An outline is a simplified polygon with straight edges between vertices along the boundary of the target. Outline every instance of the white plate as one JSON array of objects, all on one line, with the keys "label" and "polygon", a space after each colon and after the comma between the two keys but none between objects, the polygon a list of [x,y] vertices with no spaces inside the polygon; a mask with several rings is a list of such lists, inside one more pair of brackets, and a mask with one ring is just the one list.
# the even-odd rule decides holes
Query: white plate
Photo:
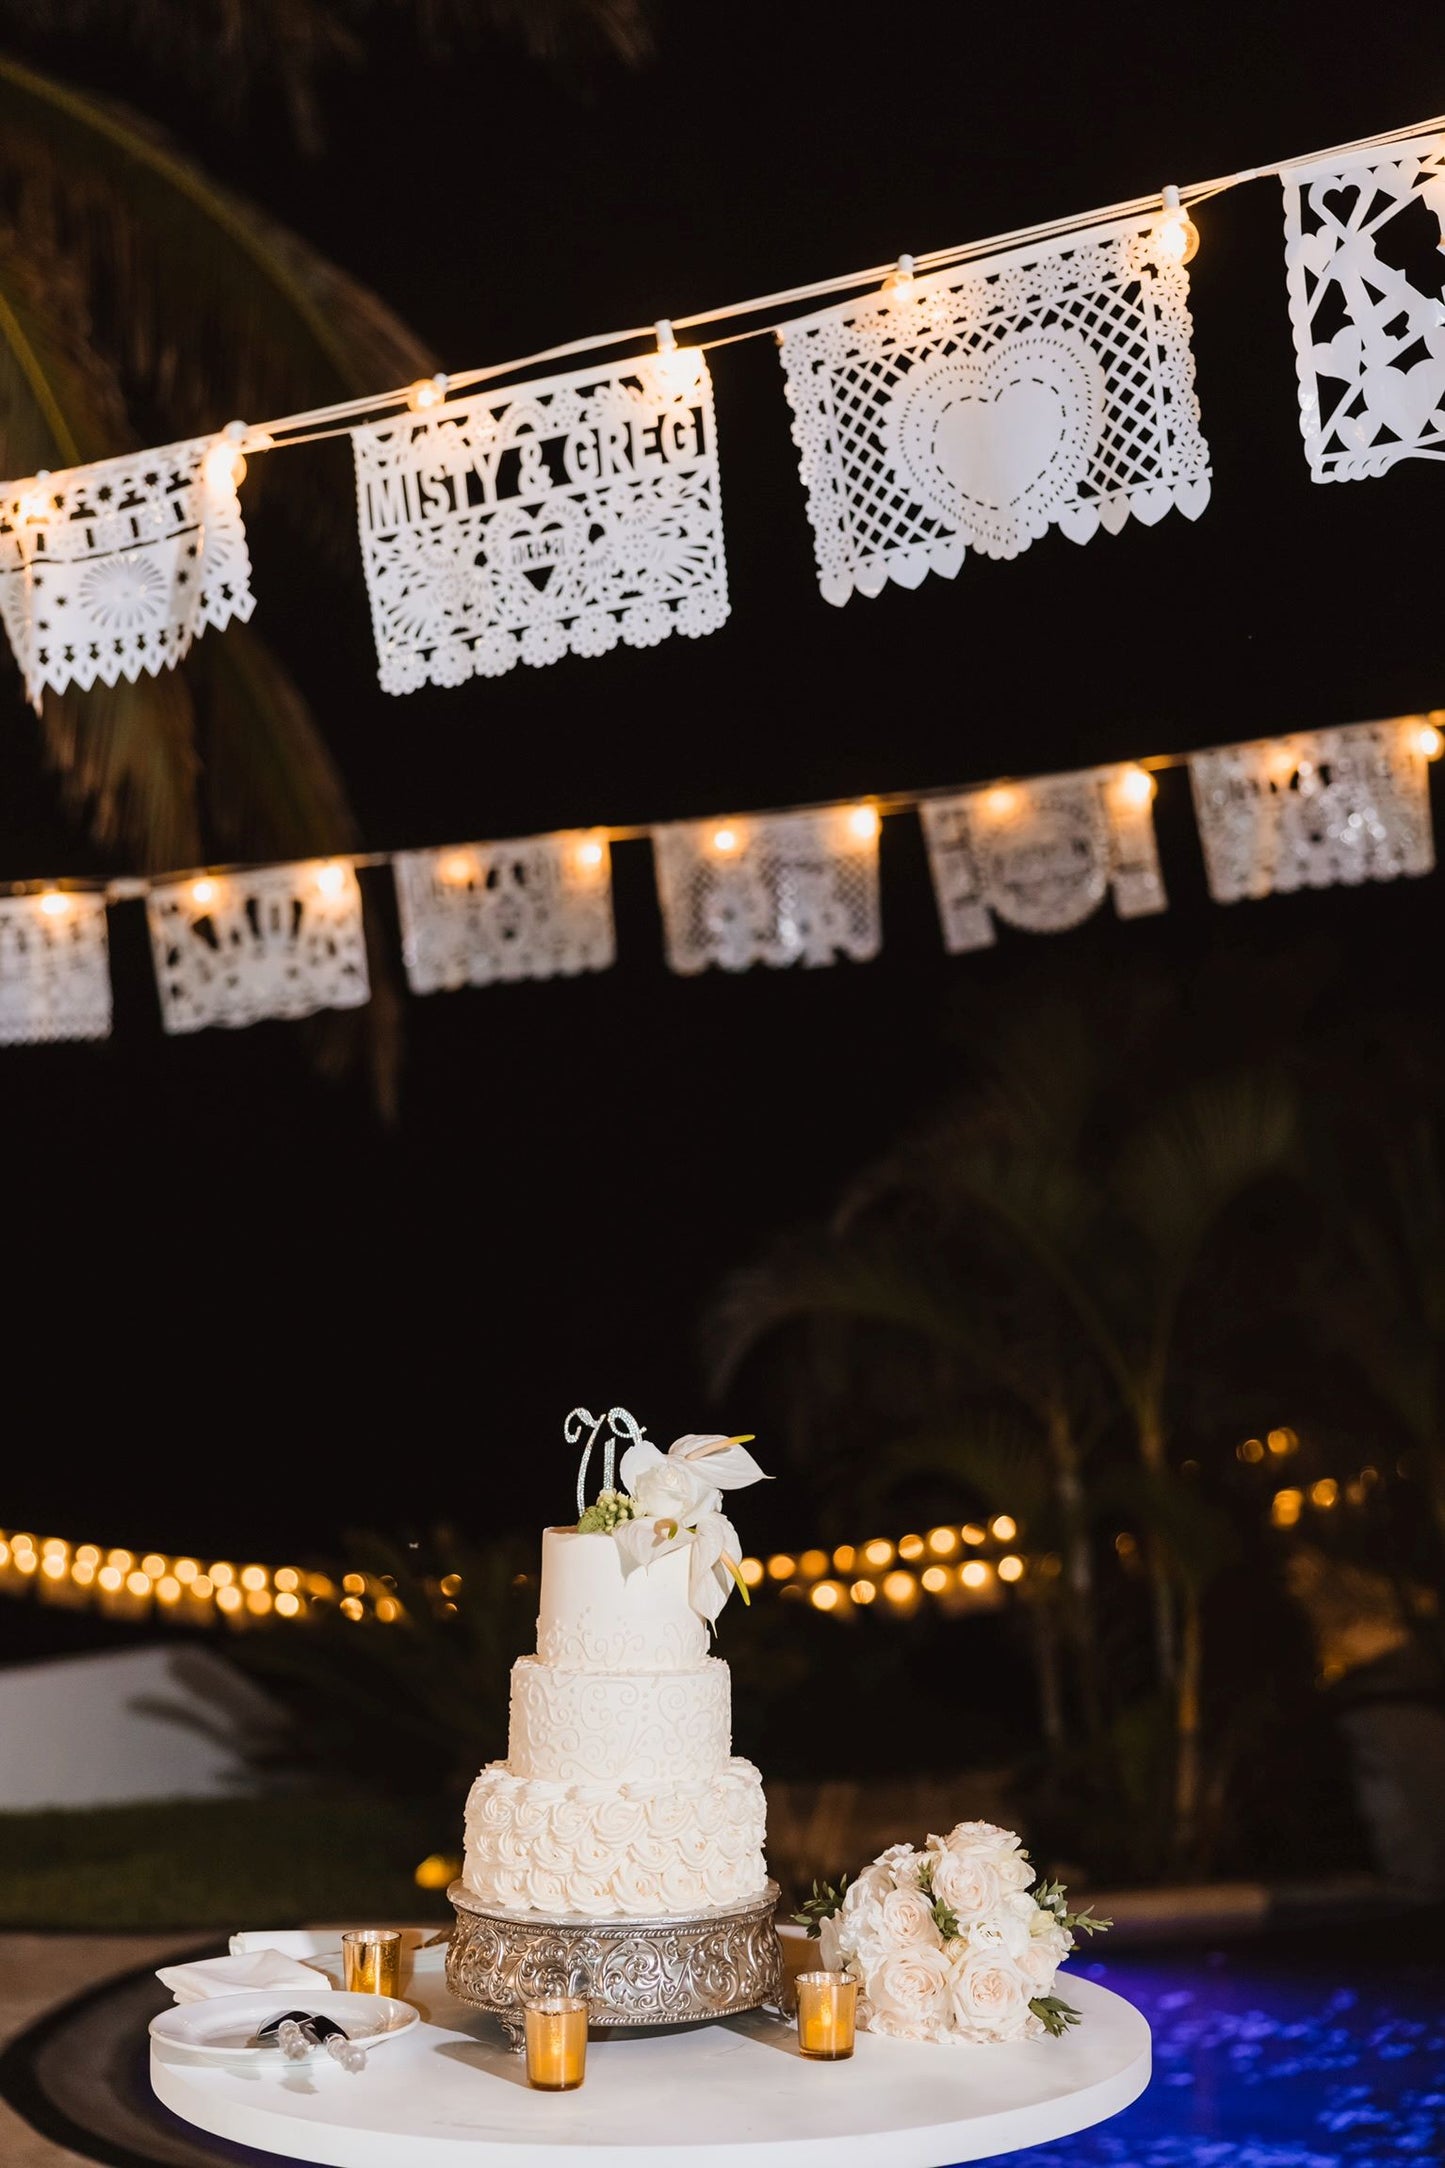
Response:
[{"label": "white plate", "polygon": [[[218,1996],[164,2010],[150,2022],[149,2033],[156,2040],[213,2061],[268,2061],[283,2070],[290,2066],[277,2047],[250,2045],[258,2028],[291,2008],[329,2017],[344,2028],[350,2039],[370,2052],[376,2046],[403,2034],[420,2021],[418,2009],[398,1999],[371,1994],[283,1988]],[[311,2058],[327,2059],[324,2046],[318,2046]]]}]

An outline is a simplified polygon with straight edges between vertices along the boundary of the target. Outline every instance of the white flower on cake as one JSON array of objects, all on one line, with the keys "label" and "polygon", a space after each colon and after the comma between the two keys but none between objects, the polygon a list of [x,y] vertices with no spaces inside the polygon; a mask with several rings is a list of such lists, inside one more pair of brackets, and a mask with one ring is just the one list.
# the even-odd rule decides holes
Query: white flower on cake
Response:
[{"label": "white flower on cake", "polygon": [[1058,1966],[1074,1946],[1076,1933],[1093,1934],[1109,1926],[1086,1911],[1070,1913],[1062,1886],[1039,1878],[1016,1834],[986,1822],[964,1822],[919,1850],[905,1844],[892,1845],[841,1891],[815,1883],[812,1897],[795,1917],[819,1938],[822,1965],[856,1979],[860,1986],[859,2023],[865,2028],[911,2039],[977,2044],[1062,2034],[1078,2015],[1052,1991]]},{"label": "white flower on cake", "polygon": [[736,1585],[749,1597],[739,1569],[741,1546],[734,1526],[721,1511],[722,1491],[744,1487],[767,1477],[746,1447],[748,1437],[689,1433],[675,1441],[665,1455],[651,1442],[641,1438],[623,1453],[617,1470],[635,1517],[615,1520],[609,1530],[621,1553],[625,1577],[674,1550],[690,1547],[689,1600],[692,1610],[712,1624]]}]

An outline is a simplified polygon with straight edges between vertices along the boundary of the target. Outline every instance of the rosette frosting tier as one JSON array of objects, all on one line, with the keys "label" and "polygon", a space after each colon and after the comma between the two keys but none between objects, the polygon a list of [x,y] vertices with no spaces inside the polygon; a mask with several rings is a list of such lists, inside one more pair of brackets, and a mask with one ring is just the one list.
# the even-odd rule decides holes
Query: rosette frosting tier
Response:
[{"label": "rosette frosting tier", "polygon": [[520,1659],[513,1671],[508,1761],[484,1768],[467,1800],[464,1884],[486,1903],[514,1911],[595,1918],[686,1915],[749,1902],[765,1888],[763,1790],[757,1769],[731,1754],[729,1673],[726,1664],[706,1656],[705,1628],[689,1604],[689,1563],[685,1552],[672,1552],[626,1575],[612,1536],[551,1528],[544,1533],[538,1656]]}]

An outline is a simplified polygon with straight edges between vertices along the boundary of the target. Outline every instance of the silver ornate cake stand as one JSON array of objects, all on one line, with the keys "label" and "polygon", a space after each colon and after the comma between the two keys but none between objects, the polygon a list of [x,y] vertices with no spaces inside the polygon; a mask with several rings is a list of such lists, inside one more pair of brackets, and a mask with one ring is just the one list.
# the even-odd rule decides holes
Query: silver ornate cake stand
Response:
[{"label": "silver ornate cake stand", "polygon": [[523,2005],[548,1994],[577,1994],[589,2001],[591,2022],[599,2027],[630,2027],[695,2023],[761,2007],[782,2011],[784,1968],[774,1917],[780,1889],[771,1881],[750,1904],[687,1917],[586,1919],[577,1915],[551,1918],[488,1906],[457,1880],[447,1893],[457,1917],[446,1959],[447,1984],[454,1997],[498,2016],[515,2048],[521,2046]]}]

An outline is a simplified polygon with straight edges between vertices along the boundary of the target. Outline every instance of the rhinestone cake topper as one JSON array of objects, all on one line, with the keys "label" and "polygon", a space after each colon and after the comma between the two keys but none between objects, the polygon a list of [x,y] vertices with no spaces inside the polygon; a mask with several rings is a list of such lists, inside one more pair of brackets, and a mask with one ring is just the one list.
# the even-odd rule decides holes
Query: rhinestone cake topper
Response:
[{"label": "rhinestone cake topper", "polygon": [[575,1445],[586,1431],[587,1435],[578,1470],[577,1499],[579,1519],[586,1511],[585,1486],[587,1471],[593,1447],[605,1423],[609,1429],[603,1448],[603,1470],[602,1491],[614,1489],[616,1452],[619,1439],[635,1445],[645,1443],[645,1431],[628,1411],[619,1407],[612,1408],[603,1416],[594,1416],[585,1408],[577,1407],[567,1416],[563,1433],[568,1443]]}]

